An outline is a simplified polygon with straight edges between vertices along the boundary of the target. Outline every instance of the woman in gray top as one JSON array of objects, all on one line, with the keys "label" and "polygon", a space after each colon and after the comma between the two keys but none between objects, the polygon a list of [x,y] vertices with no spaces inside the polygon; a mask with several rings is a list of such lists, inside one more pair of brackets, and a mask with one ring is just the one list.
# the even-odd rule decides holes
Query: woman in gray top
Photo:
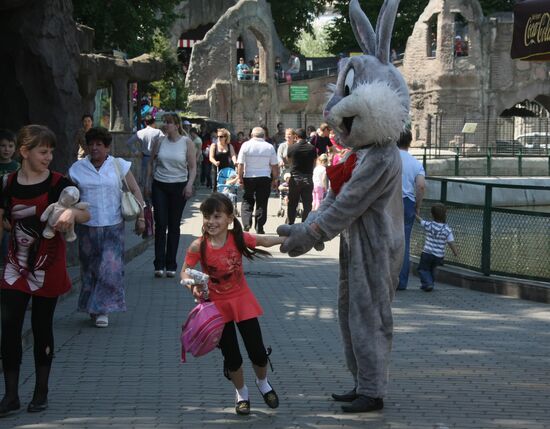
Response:
[{"label": "woman in gray top", "polygon": [[154,144],[148,173],[152,180],[151,190],[155,224],[155,248],[154,271],[155,277],[174,277],[177,269],[176,255],[178,248],[180,233],[180,221],[187,199],[191,197],[193,189],[193,184],[196,174],[196,157],[194,145],[182,128],[180,118],[175,114],[168,114],[163,117],[166,129],[166,136]]}]

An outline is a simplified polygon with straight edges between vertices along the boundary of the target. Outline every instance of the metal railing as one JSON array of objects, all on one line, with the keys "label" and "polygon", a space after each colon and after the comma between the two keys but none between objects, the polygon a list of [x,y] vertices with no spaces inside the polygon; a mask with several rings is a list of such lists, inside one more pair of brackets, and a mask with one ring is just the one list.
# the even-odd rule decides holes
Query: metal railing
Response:
[{"label": "metal railing", "polygon": [[[547,169],[546,174],[550,176],[550,144],[543,147],[527,149],[520,147],[514,147],[511,151],[506,153],[495,151],[491,147],[487,148],[478,147],[475,153],[471,151],[468,153],[462,150],[460,146],[453,151],[449,150],[444,151],[433,151],[425,147],[421,148],[421,161],[426,172],[428,175],[428,160],[435,159],[452,159],[454,164],[454,176],[461,176],[461,160],[468,159],[480,158],[484,160],[484,169],[483,174],[490,177],[493,173],[494,159],[511,158],[515,159],[516,174],[523,177],[524,169],[524,160],[527,158],[542,158],[546,159]],[[418,158],[418,148],[416,148],[416,155]]]},{"label": "metal railing", "polygon": [[[488,276],[492,274],[543,281],[550,281],[550,197],[550,186],[531,186],[490,183],[438,178],[427,178],[427,188],[439,189],[439,198],[425,199],[420,215],[425,219],[431,219],[430,212],[431,203],[439,201],[447,206],[447,222],[453,231],[459,253],[457,257],[448,252],[445,257],[445,264],[459,266],[476,271]],[[411,255],[420,256],[424,243],[424,234],[421,227],[415,224],[411,238]],[[538,200],[540,205],[515,207],[506,205],[506,200],[522,199],[527,191],[532,196],[524,199]],[[475,198],[473,194],[477,194],[479,201],[471,201]]]},{"label": "metal railing", "polygon": [[304,70],[297,73],[292,74],[290,80],[287,79],[285,74],[280,75],[276,78],[279,83],[284,83],[316,78],[328,76],[335,76],[338,71],[337,67],[332,67],[330,68],[326,68],[315,70]]}]

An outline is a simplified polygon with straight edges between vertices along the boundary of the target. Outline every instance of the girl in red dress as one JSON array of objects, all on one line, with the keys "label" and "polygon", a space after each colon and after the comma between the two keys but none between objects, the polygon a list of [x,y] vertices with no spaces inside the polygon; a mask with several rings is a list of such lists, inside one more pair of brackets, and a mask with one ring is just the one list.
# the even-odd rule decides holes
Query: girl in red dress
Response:
[{"label": "girl in red dress", "polygon": [[[241,353],[239,349],[235,325],[239,329],[256,375],[256,384],[266,404],[271,408],[276,408],[279,404],[278,396],[267,379],[268,354],[263,342],[260,326],[257,317],[264,313],[249,287],[244,276],[242,264],[242,256],[252,259],[258,256],[269,256],[268,252],[256,248],[256,246],[269,247],[283,243],[284,238],[264,235],[256,235],[243,232],[242,225],[235,217],[231,200],[221,193],[214,193],[201,204],[200,209],[203,216],[203,235],[192,243],[187,252],[181,275],[182,280],[191,278],[185,272],[185,268],[193,268],[200,261],[203,271],[210,276],[208,287],[210,300],[214,302],[224,319],[225,325],[219,345],[224,359],[224,375],[233,382],[236,389],[236,413],[240,415],[250,414],[250,402],[247,387],[244,382]],[[187,286],[195,298],[200,299],[203,292],[200,285]],[[232,223],[234,228],[228,229]]]},{"label": "girl in red dress", "polygon": [[[18,382],[22,354],[21,337],[26,308],[32,299],[31,322],[34,342],[35,386],[33,397],[27,408],[27,412],[40,412],[47,408],[48,383],[54,349],[53,332],[53,316],[58,297],[68,291],[71,286],[67,271],[65,242],[61,234],[78,223],[88,222],[90,216],[88,211],[73,208],[65,209],[54,226],[56,233],[50,240],[42,237],[44,223],[40,221],[40,216],[50,204],[57,201],[62,190],[75,184],[58,173],[48,169],[56,143],[55,134],[45,126],[29,125],[21,129],[17,137],[17,148],[22,159],[21,167],[17,172],[11,173],[3,180],[0,195],[0,218],[8,212],[13,233],[9,245],[8,257],[0,286],[1,324],[1,348],[5,386],[4,396],[0,402],[0,418],[19,410]],[[0,237],[3,225],[0,221]]]}]

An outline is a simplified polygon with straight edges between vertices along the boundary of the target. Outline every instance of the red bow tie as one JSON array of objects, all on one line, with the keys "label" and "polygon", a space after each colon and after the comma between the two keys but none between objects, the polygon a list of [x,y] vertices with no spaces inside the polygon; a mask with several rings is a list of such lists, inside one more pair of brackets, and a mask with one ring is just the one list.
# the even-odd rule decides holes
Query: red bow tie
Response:
[{"label": "red bow tie", "polygon": [[341,187],[350,179],[351,175],[356,163],[357,157],[355,153],[352,153],[346,160],[344,163],[337,164],[333,166],[327,167],[326,172],[329,179],[331,188],[337,196],[340,191]]}]

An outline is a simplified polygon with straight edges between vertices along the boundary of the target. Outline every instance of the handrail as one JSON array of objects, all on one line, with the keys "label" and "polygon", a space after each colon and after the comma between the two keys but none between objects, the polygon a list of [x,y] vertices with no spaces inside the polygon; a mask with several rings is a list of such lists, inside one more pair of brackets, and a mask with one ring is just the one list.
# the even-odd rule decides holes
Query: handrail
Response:
[{"label": "handrail", "polygon": [[485,182],[466,179],[455,179],[444,177],[437,177],[427,176],[425,180],[429,180],[443,182],[457,182],[457,183],[487,186],[491,186],[494,188],[525,189],[526,190],[530,189],[535,190],[545,190],[550,191],[550,186],[532,185],[524,185],[506,184],[490,182]]}]

